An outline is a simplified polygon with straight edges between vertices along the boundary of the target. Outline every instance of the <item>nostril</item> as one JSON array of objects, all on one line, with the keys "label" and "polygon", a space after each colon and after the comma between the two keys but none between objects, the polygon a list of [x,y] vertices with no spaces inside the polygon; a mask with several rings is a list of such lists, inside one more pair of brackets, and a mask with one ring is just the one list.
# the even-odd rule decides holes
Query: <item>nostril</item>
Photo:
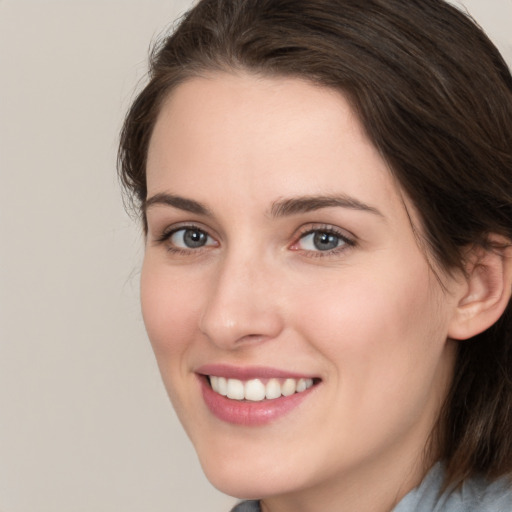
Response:
[{"label": "nostril", "polygon": [[265,310],[261,311],[252,305],[245,307],[232,308],[228,311],[222,310],[216,306],[207,310],[200,320],[199,329],[204,336],[212,343],[225,349],[236,349],[244,345],[258,344],[278,337],[283,328],[283,321],[278,312]]},{"label": "nostril", "polygon": [[264,339],[268,337],[262,334],[249,334],[241,337],[238,341],[239,343],[244,342],[260,342],[264,340]]}]

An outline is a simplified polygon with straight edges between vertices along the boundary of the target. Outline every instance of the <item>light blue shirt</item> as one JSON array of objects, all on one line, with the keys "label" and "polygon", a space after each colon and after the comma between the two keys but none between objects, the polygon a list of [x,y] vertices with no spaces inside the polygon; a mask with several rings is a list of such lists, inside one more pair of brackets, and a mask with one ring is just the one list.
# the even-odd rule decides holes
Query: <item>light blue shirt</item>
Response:
[{"label": "light blue shirt", "polygon": [[489,482],[482,478],[472,478],[467,480],[458,488],[448,488],[444,493],[439,494],[443,484],[444,474],[443,465],[439,462],[430,471],[419,486],[408,493],[396,506],[391,512],[512,512],[512,479],[502,478],[493,482]]},{"label": "light blue shirt", "polygon": [[[449,488],[440,495],[443,482],[444,474],[443,465],[439,462],[429,472],[418,487],[409,492],[396,506],[392,512],[512,512],[512,480],[505,477],[490,483],[483,479],[479,478],[468,479],[460,488]],[[246,501],[236,505],[232,512],[260,512],[259,501]]]}]

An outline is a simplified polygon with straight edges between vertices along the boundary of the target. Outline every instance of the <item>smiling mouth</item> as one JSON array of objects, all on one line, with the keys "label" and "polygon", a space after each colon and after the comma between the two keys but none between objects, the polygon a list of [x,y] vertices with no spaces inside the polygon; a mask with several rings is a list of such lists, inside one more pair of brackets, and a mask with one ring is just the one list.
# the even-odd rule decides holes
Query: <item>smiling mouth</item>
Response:
[{"label": "smiling mouth", "polygon": [[244,381],[238,379],[221,377],[221,376],[208,375],[207,380],[211,388],[215,393],[233,400],[242,401],[260,402],[266,400],[271,400],[283,397],[287,397],[297,393],[301,393],[314,386],[320,380],[309,378],[287,378],[283,379],[279,378],[261,379],[256,378]]}]

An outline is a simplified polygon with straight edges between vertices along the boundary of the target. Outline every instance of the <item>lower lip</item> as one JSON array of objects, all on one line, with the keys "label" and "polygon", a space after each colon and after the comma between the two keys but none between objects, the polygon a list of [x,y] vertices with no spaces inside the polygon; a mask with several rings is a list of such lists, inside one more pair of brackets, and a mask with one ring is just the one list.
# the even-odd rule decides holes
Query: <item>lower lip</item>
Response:
[{"label": "lower lip", "polygon": [[252,426],[264,425],[273,421],[287,414],[300,405],[309,395],[316,386],[314,386],[302,392],[291,395],[287,397],[283,396],[279,398],[257,402],[233,400],[214,392],[204,376],[200,376],[201,387],[203,398],[208,408],[212,414],[223,421],[237,425]]}]

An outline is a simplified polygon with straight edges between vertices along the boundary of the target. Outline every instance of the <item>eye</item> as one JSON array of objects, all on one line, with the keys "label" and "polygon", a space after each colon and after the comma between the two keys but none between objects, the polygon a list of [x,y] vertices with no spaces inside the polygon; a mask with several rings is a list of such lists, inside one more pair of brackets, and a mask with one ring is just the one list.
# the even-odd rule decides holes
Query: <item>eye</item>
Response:
[{"label": "eye", "polygon": [[299,242],[303,250],[329,251],[338,247],[345,242],[337,235],[329,232],[321,231],[315,231],[302,236]]},{"label": "eye", "polygon": [[333,228],[327,228],[323,229],[312,229],[301,235],[297,242],[295,242],[291,248],[293,250],[318,253],[334,253],[345,249],[349,246],[354,246],[355,242]]},{"label": "eye", "polygon": [[216,245],[216,241],[203,230],[193,227],[184,227],[175,230],[168,235],[167,238],[173,248],[180,249],[198,249],[203,247]]}]

